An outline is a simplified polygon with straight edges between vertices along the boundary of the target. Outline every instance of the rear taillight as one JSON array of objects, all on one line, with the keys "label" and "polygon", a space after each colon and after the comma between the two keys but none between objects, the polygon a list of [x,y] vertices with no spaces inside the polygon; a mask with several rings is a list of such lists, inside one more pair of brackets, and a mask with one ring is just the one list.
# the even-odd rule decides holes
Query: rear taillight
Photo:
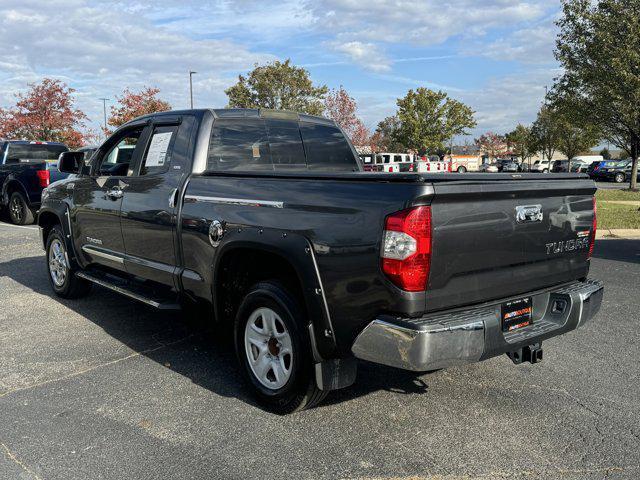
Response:
[{"label": "rear taillight", "polygon": [[386,276],[397,286],[406,291],[414,292],[426,290],[430,270],[431,250],[431,210],[429,206],[420,206],[397,212],[388,216],[385,221],[385,230],[383,234],[383,242],[381,254],[382,269]]},{"label": "rear taillight", "polygon": [[40,187],[45,188],[49,186],[50,182],[50,171],[48,170],[38,170],[37,173],[38,178]]},{"label": "rear taillight", "polygon": [[593,200],[593,215],[592,228],[590,234],[590,242],[588,254],[588,260],[592,257],[593,252],[595,243],[597,226],[597,214],[596,199],[594,195]]}]

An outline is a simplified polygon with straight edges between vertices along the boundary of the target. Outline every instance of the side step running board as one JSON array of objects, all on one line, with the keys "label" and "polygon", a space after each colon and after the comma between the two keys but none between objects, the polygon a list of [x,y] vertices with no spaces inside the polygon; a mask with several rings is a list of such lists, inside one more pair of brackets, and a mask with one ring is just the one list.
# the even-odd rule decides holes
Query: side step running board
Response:
[{"label": "side step running board", "polygon": [[119,279],[114,276],[105,274],[101,272],[95,272],[79,271],[74,274],[79,277],[128,297],[146,304],[158,309],[165,310],[180,310],[181,308],[177,302],[167,299],[154,296],[143,287],[133,284],[127,280]]}]

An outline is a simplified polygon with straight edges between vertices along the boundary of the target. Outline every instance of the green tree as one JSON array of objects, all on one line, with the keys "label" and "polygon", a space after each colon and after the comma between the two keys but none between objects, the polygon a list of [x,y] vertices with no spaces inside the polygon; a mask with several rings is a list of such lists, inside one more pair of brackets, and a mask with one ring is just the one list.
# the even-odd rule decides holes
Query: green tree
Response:
[{"label": "green tree", "polygon": [[604,147],[600,152],[600,155],[606,160],[610,160],[611,158],[611,154],[608,148]]},{"label": "green tree", "polygon": [[420,87],[415,91],[410,89],[405,97],[397,100],[398,110],[397,114],[399,125],[394,135],[396,141],[411,149],[429,153],[444,151],[448,142],[455,136],[467,134],[469,129],[475,127],[474,111],[466,105],[454,99],[449,98],[445,92],[435,91]]},{"label": "green tree", "polygon": [[596,3],[589,0],[562,0],[563,15],[558,22],[560,30],[557,40],[555,54],[565,71],[554,86],[553,95],[574,97],[579,100],[575,114],[583,120],[589,120],[600,127],[604,137],[627,152],[633,160],[631,188],[637,189],[638,157],[640,153],[640,19],[640,0],[600,0]]},{"label": "green tree", "polygon": [[536,119],[531,128],[532,144],[535,151],[542,151],[543,157],[549,160],[552,158],[559,145],[562,130],[562,126],[559,120],[559,116],[552,108],[545,105],[539,111]]},{"label": "green tree", "polygon": [[387,117],[379,123],[371,139],[372,147],[379,152],[383,151],[394,152],[404,152],[407,150],[407,146],[397,140],[400,123],[398,118],[396,115]]},{"label": "green tree", "polygon": [[558,142],[558,150],[564,154],[569,161],[569,167],[572,158],[585,151],[589,150],[599,142],[599,134],[598,130],[595,126],[587,124],[581,125],[561,115],[559,119],[559,126],[561,133]]},{"label": "green tree", "polygon": [[513,152],[524,162],[530,159],[536,151],[534,142],[532,137],[531,128],[520,124],[518,124],[514,130],[506,134],[506,140]]},{"label": "green tree", "polygon": [[240,75],[236,84],[224,91],[229,99],[228,108],[264,108],[282,110],[288,110],[315,115],[321,115],[324,110],[323,98],[329,90],[325,85],[315,86],[312,82],[306,69],[292,65],[288,59],[284,62],[276,61],[263,66],[257,66],[246,76]]}]

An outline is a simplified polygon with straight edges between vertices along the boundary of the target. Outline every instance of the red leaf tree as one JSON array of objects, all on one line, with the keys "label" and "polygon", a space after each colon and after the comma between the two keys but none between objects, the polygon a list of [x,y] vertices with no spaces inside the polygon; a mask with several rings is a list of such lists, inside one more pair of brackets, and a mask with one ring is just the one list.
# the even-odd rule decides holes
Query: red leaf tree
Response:
[{"label": "red leaf tree", "polygon": [[477,146],[492,159],[499,158],[499,157],[508,153],[508,146],[504,136],[491,132],[487,132],[475,140]]},{"label": "red leaf tree", "polygon": [[13,108],[5,109],[0,109],[0,138],[62,142],[71,148],[76,148],[84,144],[84,135],[79,129],[84,126],[84,122],[87,118],[81,110],[74,108],[73,88],[69,88],[66,84],[57,79],[45,78],[39,83],[29,84],[29,90],[24,94],[16,94],[16,104]]},{"label": "red leaf tree", "polygon": [[357,103],[345,90],[342,86],[337,90],[333,90],[329,92],[325,98],[325,115],[334,120],[351,140],[354,145],[364,146],[370,144],[370,132],[357,115]]},{"label": "red leaf tree", "polygon": [[116,98],[118,105],[111,106],[110,116],[108,120],[108,124],[116,128],[139,116],[152,113],[170,110],[172,106],[167,102],[156,97],[160,91],[158,88],[148,87],[144,87],[140,92],[132,92],[128,87],[124,90],[122,96]]}]

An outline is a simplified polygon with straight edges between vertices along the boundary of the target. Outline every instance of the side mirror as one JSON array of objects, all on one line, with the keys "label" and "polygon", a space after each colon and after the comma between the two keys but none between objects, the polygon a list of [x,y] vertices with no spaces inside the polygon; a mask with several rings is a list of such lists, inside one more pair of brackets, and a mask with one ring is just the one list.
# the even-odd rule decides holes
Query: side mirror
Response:
[{"label": "side mirror", "polygon": [[80,170],[84,163],[84,152],[77,152],[67,151],[60,154],[58,161],[58,170],[63,173],[75,174],[79,173]]}]

